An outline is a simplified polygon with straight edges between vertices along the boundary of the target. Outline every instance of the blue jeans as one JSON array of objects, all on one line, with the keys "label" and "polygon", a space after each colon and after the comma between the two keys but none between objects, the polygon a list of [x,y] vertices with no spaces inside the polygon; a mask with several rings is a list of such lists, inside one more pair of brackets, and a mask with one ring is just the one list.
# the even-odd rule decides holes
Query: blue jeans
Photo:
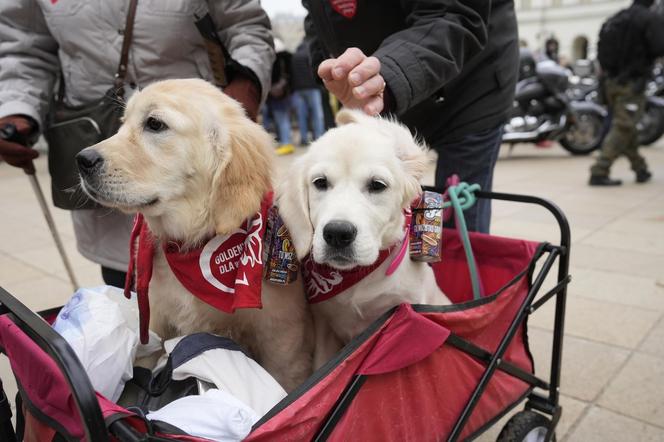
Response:
[{"label": "blue jeans", "polygon": [[290,144],[291,142],[290,102],[290,97],[279,99],[268,98],[263,109],[263,125],[266,130],[270,130],[271,123],[273,120],[276,126],[277,140],[280,145]]},{"label": "blue jeans", "polygon": [[299,128],[301,136],[301,143],[306,145],[308,138],[309,120],[311,120],[311,126],[313,137],[312,141],[320,137],[324,131],[324,119],[322,105],[322,95],[320,90],[316,88],[311,88],[294,91],[292,97],[292,102],[297,114]]},{"label": "blue jeans", "polygon": [[[493,173],[499,152],[502,136],[502,125],[496,128],[467,135],[453,141],[436,144],[432,146],[438,153],[438,159],[435,178],[437,188],[444,186],[448,177],[454,174],[459,175],[460,179],[470,184],[479,183],[482,190],[491,191],[493,178]],[[489,233],[491,217],[491,201],[487,199],[478,199],[477,203],[471,208],[464,212],[467,226],[470,231]]]}]

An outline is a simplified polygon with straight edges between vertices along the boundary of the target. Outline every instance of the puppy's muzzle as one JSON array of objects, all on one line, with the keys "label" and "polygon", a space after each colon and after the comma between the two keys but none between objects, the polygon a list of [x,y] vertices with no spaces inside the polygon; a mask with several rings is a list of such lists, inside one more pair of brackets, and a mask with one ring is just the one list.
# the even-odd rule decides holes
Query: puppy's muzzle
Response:
[{"label": "puppy's muzzle", "polygon": [[76,155],[76,159],[79,172],[84,179],[93,181],[98,176],[104,165],[104,159],[98,151],[94,149],[86,148]]},{"label": "puppy's muzzle", "polygon": [[337,220],[333,220],[326,224],[323,230],[323,236],[326,243],[331,247],[335,249],[342,249],[346,248],[353,243],[357,235],[357,228],[351,222]]}]

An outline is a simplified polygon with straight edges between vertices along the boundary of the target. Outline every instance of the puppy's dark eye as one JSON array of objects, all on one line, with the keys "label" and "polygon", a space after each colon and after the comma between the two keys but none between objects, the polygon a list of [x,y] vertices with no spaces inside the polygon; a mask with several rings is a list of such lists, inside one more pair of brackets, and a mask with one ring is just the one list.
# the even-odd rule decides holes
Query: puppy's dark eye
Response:
[{"label": "puppy's dark eye", "polygon": [[328,186],[328,181],[326,177],[316,177],[312,182],[312,183],[316,189],[320,191],[324,191],[328,189],[329,185]]},{"label": "puppy's dark eye", "polygon": [[165,130],[169,128],[168,127],[165,123],[158,119],[154,117],[148,117],[148,118],[145,123],[145,128],[153,132],[160,132]]},{"label": "puppy's dark eye", "polygon": [[373,179],[369,182],[368,187],[368,191],[371,193],[379,193],[387,189],[387,184],[384,182],[380,180],[376,179]]}]

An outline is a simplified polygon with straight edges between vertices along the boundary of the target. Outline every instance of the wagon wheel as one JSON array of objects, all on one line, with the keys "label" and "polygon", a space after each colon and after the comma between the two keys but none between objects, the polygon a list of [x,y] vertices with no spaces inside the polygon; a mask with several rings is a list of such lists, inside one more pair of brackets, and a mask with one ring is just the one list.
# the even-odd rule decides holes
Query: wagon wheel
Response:
[{"label": "wagon wheel", "polygon": [[[496,442],[543,442],[551,422],[548,418],[538,413],[528,410],[516,413],[506,424],[501,431]],[[551,441],[555,442],[555,433]]]}]

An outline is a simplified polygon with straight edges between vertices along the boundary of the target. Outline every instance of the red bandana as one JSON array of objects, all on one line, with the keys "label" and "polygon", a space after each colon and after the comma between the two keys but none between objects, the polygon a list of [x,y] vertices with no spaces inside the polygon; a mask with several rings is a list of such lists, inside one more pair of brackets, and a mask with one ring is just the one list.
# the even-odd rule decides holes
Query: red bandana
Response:
[{"label": "red bandana", "polygon": [[[208,240],[197,249],[180,252],[181,244],[175,241],[168,241],[161,244],[166,259],[171,270],[178,280],[190,293],[211,306],[226,313],[232,313],[239,308],[261,308],[261,289],[263,268],[262,255],[263,240],[267,210],[271,207],[273,195],[271,191],[263,199],[260,212],[249,218],[236,230],[226,235],[216,235]],[[125,287],[125,296],[130,296],[134,273],[137,277],[136,284],[140,318],[140,336],[142,344],[148,341],[149,310],[148,291],[149,283],[152,275],[155,241],[142,215],[137,213],[130,241],[130,260]]]},{"label": "red bandana", "polygon": [[302,272],[306,296],[309,303],[316,303],[325,301],[348,289],[370,274],[384,262],[389,256],[393,249],[391,248],[380,251],[378,258],[374,263],[368,266],[359,266],[349,270],[341,270],[322,264],[315,263],[310,254],[303,259]]},{"label": "red bandana", "polygon": [[335,11],[343,16],[348,19],[352,19],[355,15],[357,10],[357,0],[330,0],[330,4]]},{"label": "red bandana", "polygon": [[377,260],[369,266],[359,266],[349,270],[340,270],[324,264],[315,263],[310,253],[303,259],[301,267],[306,296],[309,303],[316,303],[325,301],[345,291],[370,274],[386,261],[393,251],[398,247],[399,251],[386,271],[386,276],[390,276],[396,269],[403,259],[407,249],[409,232],[411,220],[411,211],[406,209],[404,223],[404,236],[403,240],[386,249],[380,251]]}]

